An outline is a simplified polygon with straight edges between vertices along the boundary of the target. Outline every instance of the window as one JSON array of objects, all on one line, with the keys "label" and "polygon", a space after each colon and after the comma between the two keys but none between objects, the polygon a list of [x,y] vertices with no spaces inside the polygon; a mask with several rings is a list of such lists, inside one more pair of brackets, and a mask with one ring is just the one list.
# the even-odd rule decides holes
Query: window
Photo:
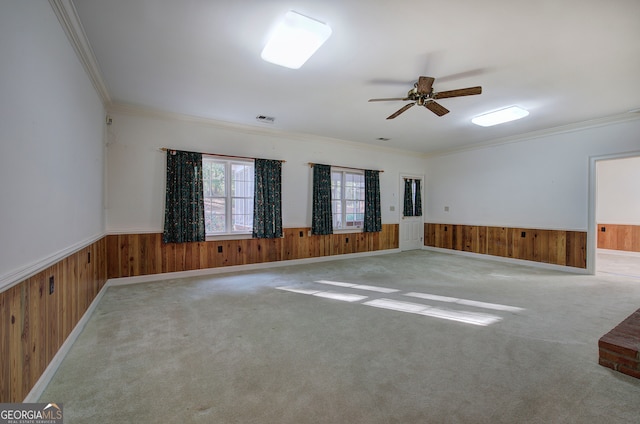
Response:
[{"label": "window", "polygon": [[242,234],[251,233],[253,228],[254,173],[254,161],[228,160],[206,155],[203,159],[203,184],[205,211],[205,229],[207,235]]},{"label": "window", "polygon": [[348,229],[363,228],[365,203],[364,176],[363,172],[353,171],[342,171],[338,169],[332,169],[331,174],[331,195],[333,226],[333,230]]}]

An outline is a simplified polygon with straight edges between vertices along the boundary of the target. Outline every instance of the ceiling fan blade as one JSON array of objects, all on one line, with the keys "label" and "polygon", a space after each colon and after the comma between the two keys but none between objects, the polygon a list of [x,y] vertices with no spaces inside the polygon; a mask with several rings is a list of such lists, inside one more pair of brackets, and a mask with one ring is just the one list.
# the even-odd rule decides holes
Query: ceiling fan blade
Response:
[{"label": "ceiling fan blade", "polygon": [[368,102],[389,101],[402,101],[411,100],[408,98],[377,98],[375,99],[369,99]]},{"label": "ceiling fan blade", "polygon": [[473,95],[477,95],[482,93],[482,86],[475,86],[477,87],[472,87],[460,89],[445,91],[433,94],[433,99],[438,99],[456,97]]},{"label": "ceiling fan blade", "polygon": [[389,119],[393,119],[407,110],[416,104],[415,102],[411,103],[410,103],[404,106],[400,109],[388,117],[386,118]]},{"label": "ceiling fan blade", "polygon": [[385,78],[376,78],[374,79],[369,80],[366,82],[370,84],[381,85],[395,85],[410,86],[415,82],[412,80],[404,80]]},{"label": "ceiling fan blade", "polygon": [[439,116],[442,116],[448,113],[450,111],[438,103],[434,101],[430,101],[426,103],[425,102],[425,107],[430,110],[434,113]]},{"label": "ceiling fan blade", "polygon": [[452,81],[466,78],[473,77],[481,75],[487,71],[487,68],[475,68],[470,70],[457,73],[453,74],[449,74],[444,76],[441,76],[437,79],[440,83]]},{"label": "ceiling fan blade", "polygon": [[417,93],[420,94],[428,94],[431,92],[433,83],[434,83],[435,79],[431,77],[428,77],[420,76],[417,85]]}]

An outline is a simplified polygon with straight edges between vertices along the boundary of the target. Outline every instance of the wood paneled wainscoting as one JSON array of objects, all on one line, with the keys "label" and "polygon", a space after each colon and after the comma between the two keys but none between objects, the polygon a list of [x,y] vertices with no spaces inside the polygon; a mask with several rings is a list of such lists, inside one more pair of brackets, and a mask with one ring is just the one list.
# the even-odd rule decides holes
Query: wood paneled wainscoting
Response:
[{"label": "wood paneled wainscoting", "polygon": [[597,239],[597,247],[603,249],[607,249],[634,252],[640,252],[640,225],[608,224],[598,224]]},{"label": "wood paneled wainscoting", "polygon": [[525,228],[495,227],[448,224],[425,223],[425,246],[490,255],[586,269],[586,257],[587,233],[579,231],[549,230]]},{"label": "wood paneled wainscoting", "polygon": [[373,233],[344,233],[321,236],[309,235],[311,228],[284,228],[284,237],[276,239],[252,239],[212,241],[176,244],[162,244],[162,233],[107,235],[108,278],[116,278],[223,267],[228,266],[311,258],[344,254],[369,252],[399,248],[399,224],[383,224],[382,231]]},{"label": "wood paneled wainscoting", "polygon": [[13,403],[22,402],[29,393],[94,299],[107,281],[106,248],[106,237],[101,239],[83,248],[25,280],[18,283],[0,293],[0,403]]}]

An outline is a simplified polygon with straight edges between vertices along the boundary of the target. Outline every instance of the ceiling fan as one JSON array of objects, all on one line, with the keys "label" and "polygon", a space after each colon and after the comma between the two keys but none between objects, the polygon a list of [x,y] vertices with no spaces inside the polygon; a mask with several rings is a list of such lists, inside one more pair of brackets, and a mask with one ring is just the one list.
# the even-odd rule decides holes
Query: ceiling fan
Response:
[{"label": "ceiling fan", "polygon": [[439,92],[434,92],[433,85],[435,78],[432,77],[420,76],[418,81],[411,90],[409,90],[407,96],[403,98],[392,98],[370,99],[369,102],[386,101],[412,101],[412,103],[407,104],[391,115],[386,119],[393,119],[415,105],[423,106],[430,110],[438,116],[442,116],[450,112],[444,107],[434,100],[439,99],[481,94],[482,90],[481,86],[470,87],[466,88]]}]

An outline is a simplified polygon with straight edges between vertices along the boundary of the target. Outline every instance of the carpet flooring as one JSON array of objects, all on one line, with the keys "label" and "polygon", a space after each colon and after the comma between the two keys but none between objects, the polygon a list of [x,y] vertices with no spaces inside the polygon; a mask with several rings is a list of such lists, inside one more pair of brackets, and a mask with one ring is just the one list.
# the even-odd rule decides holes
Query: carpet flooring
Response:
[{"label": "carpet flooring", "polygon": [[252,271],[109,287],[39,401],[64,403],[65,424],[86,423],[493,423],[637,423],[640,416],[640,381],[598,365],[597,340],[640,306],[640,278],[603,274],[588,276],[428,251],[412,251],[385,255]]}]

